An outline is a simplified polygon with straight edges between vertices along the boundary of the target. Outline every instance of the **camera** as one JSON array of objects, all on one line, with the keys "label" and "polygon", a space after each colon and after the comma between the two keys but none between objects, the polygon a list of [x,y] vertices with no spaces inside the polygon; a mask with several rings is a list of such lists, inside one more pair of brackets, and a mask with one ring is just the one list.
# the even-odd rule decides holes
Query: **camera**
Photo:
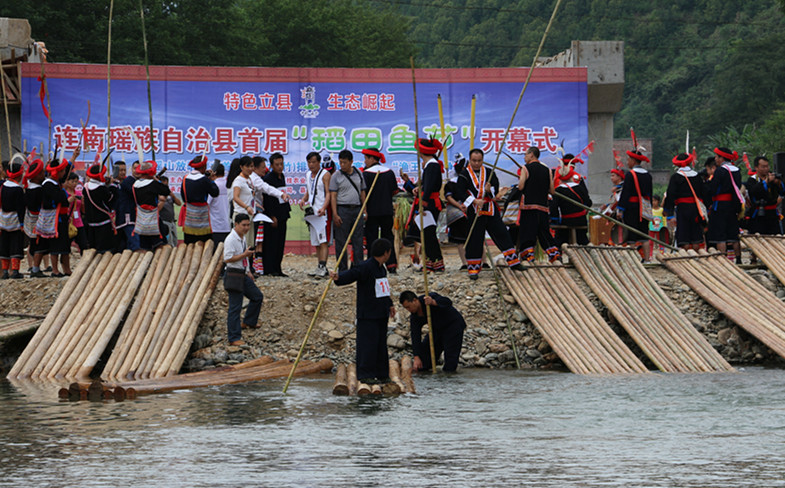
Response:
[{"label": "camera", "polygon": [[312,216],[316,213],[315,212],[312,206],[308,205],[310,206],[305,207],[304,210],[304,214],[306,217],[311,216]]}]

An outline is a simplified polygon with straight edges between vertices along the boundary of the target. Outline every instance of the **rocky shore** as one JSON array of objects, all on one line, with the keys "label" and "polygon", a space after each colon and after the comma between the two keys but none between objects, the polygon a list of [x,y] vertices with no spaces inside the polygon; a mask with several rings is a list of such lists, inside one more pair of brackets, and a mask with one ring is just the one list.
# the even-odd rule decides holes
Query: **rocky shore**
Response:
[{"label": "rocky shore", "polygon": [[[185,366],[185,370],[199,370],[226,364],[235,364],[265,354],[292,358],[296,356],[327,282],[307,275],[314,267],[314,257],[285,256],[283,268],[288,277],[261,277],[256,281],[265,296],[259,329],[243,330],[244,347],[227,346],[226,334],[227,295],[220,284],[211,298]],[[516,368],[512,337],[523,369],[566,369],[504,287],[500,296],[492,270],[483,270],[478,281],[471,282],[464,271],[459,271],[460,262],[456,256],[448,254],[446,258],[448,272],[431,277],[431,290],[449,297],[468,322],[460,361],[461,367]],[[694,325],[727,360],[736,366],[756,364],[785,366],[785,362],[764,345],[728,320],[662,266],[653,266],[647,269],[662,288]],[[351,286],[331,288],[311,334],[303,357],[310,359],[329,358],[337,362],[353,362],[356,335],[354,326],[355,288]],[[0,312],[46,315],[64,283],[63,279],[50,278],[0,282]],[[391,356],[396,358],[411,352],[407,312],[396,301],[397,316],[389,322],[387,342]],[[397,275],[391,275],[390,281],[395,297],[407,288],[421,294],[424,290],[422,274],[405,264]],[[571,274],[600,312],[635,353],[653,370],[652,365],[583,282],[575,269],[570,269]],[[765,268],[746,271],[781,299],[785,299],[785,289]],[[0,343],[0,354],[3,358],[2,368],[6,371],[25,343],[18,340],[11,344]]]}]

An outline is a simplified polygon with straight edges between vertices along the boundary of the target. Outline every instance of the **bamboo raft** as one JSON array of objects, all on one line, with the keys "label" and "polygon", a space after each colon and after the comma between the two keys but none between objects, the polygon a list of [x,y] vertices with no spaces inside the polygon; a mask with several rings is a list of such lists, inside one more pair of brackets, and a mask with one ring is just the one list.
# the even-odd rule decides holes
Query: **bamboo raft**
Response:
[{"label": "bamboo raft", "polygon": [[[235,365],[226,366],[203,371],[152,379],[148,379],[125,382],[102,382],[97,380],[92,382],[74,382],[67,388],[61,388],[57,395],[64,400],[90,400],[97,401],[113,399],[119,401],[136,398],[137,396],[168,392],[179,390],[283,378],[288,375],[292,363],[289,359],[276,360],[268,355],[260,358]],[[294,373],[297,377],[332,371],[333,362],[327,358],[319,361],[301,361]]]},{"label": "bamboo raft", "polygon": [[[121,254],[96,255],[94,250],[87,250],[59,295],[55,303],[8,375],[12,379],[37,379],[42,380],[87,378],[110,341],[145,274],[153,257],[151,253],[140,254],[126,251]],[[110,286],[121,282],[124,286]]]},{"label": "bamboo raft", "polygon": [[742,243],[748,247],[778,279],[781,283],[785,284],[785,236],[779,235],[771,235],[763,236],[757,234],[753,235],[746,235],[741,237]]},{"label": "bamboo raft", "polygon": [[566,252],[583,279],[635,342],[660,370],[666,372],[726,372],[735,370],[724,359],[694,327],[689,320],[664,293],[645,269],[640,261],[638,252],[634,248],[599,246],[567,246]]},{"label": "bamboo raft", "polygon": [[175,249],[165,245],[156,252],[151,268],[103,371],[102,379],[115,382],[137,379],[160,378],[177,374],[186,358],[200,322],[219,277],[223,258],[223,243],[219,244],[214,253],[212,240],[206,243],[182,244]]},{"label": "bamboo raft", "polygon": [[529,267],[521,272],[515,272],[504,266],[499,266],[503,280],[515,300],[531,320],[557,355],[574,374],[615,374],[648,373],[646,367],[617,336],[562,266],[556,265],[539,265]]},{"label": "bamboo raft", "polygon": [[[664,265],[710,304],[782,357],[785,357],[785,304],[766,288],[727,259],[723,254],[716,252],[709,253],[704,250],[697,251],[680,251],[675,257],[664,258]],[[762,260],[766,252],[760,255]]]},{"label": "bamboo raft", "polygon": [[354,363],[347,365],[339,364],[336,369],[335,378],[332,393],[336,395],[344,396],[389,395],[398,395],[404,393],[416,393],[412,375],[413,370],[411,357],[405,355],[400,361],[389,359],[389,371],[391,382],[383,385],[369,385],[358,381],[356,373],[356,367]]},{"label": "bamboo raft", "polygon": [[21,314],[20,315],[0,313],[0,341],[10,339],[16,336],[28,333],[37,329],[40,325],[45,317],[39,317]]}]

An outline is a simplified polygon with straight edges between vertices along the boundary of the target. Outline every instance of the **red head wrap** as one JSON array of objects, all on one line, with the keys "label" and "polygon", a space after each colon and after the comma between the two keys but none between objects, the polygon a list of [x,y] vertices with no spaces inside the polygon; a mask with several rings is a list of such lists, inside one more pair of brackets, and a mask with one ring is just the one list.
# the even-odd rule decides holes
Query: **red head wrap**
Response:
[{"label": "red head wrap", "polygon": [[672,161],[674,165],[680,168],[690,166],[694,161],[694,156],[683,153],[673,157]]},{"label": "red head wrap", "polygon": [[30,164],[27,169],[25,177],[28,180],[33,178],[42,172],[44,168],[44,162],[40,159],[34,159]]},{"label": "red head wrap", "polygon": [[361,152],[362,154],[378,158],[381,163],[385,163],[386,159],[383,153],[382,153],[376,149],[372,148],[367,148],[369,149],[363,149]]},{"label": "red head wrap", "polygon": [[[15,180],[22,176],[25,172],[25,168],[23,164],[15,162],[9,163],[9,167],[6,173],[9,179]],[[18,167],[16,171],[12,171],[14,167]]]},{"label": "red head wrap", "polygon": [[425,155],[435,155],[444,148],[438,140],[433,139],[429,139],[419,138],[415,143],[414,147],[421,153]]},{"label": "red head wrap", "polygon": [[99,164],[92,164],[86,172],[86,176],[90,178],[98,180],[105,183],[105,175],[107,171],[107,167]]},{"label": "red head wrap", "polygon": [[625,173],[623,170],[616,168],[615,168],[610,171],[613,174],[617,174],[615,175],[619,176],[623,181],[625,177]]},{"label": "red head wrap", "polygon": [[644,155],[631,151],[627,150],[626,153],[628,156],[640,162],[650,162],[650,159]]},{"label": "red head wrap", "polygon": [[50,175],[52,179],[57,180],[60,173],[68,167],[69,163],[66,159],[59,161],[57,159],[53,159],[46,168],[47,171]]},{"label": "red head wrap", "polygon": [[202,167],[206,167],[207,163],[207,157],[205,156],[197,156],[189,162],[189,166],[197,169]]},{"label": "red head wrap", "polygon": [[140,169],[137,170],[137,173],[141,176],[145,176],[154,177],[157,172],[157,165],[155,161],[148,161],[144,164],[150,164],[150,168],[143,170],[141,168],[141,163],[140,165]]},{"label": "red head wrap", "polygon": [[728,149],[724,148],[715,148],[713,151],[715,154],[729,161],[735,161],[738,157],[738,153],[734,150],[731,154]]}]

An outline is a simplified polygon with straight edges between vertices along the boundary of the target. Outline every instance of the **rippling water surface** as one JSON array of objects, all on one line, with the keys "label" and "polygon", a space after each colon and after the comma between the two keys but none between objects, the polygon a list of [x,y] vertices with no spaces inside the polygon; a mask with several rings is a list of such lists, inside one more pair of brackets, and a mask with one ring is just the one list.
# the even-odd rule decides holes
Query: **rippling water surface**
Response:
[{"label": "rippling water surface", "polygon": [[20,389],[5,382],[0,383],[0,486],[515,486],[682,486],[686,487],[785,486],[785,370],[747,369],[733,375],[652,375],[624,377],[586,377],[565,373],[468,370],[452,376],[417,376],[418,395],[393,398],[353,398],[332,396],[329,376],[296,380],[285,397],[280,381],[201,389],[149,396],[121,403],[59,403],[54,390]]}]

